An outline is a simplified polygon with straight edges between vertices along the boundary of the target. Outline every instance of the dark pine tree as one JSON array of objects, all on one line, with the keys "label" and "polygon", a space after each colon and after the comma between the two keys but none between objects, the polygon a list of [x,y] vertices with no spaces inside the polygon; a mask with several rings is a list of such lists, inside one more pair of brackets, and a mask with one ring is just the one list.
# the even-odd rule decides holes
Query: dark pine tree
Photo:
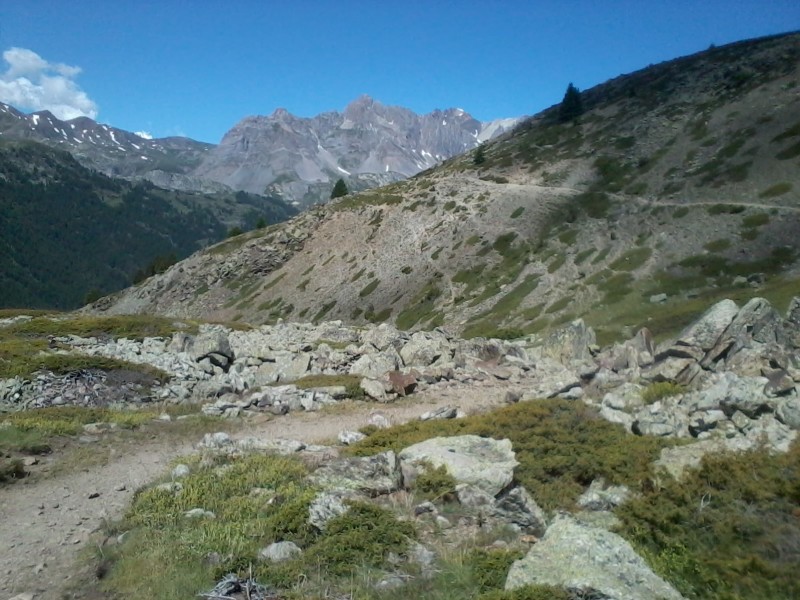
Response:
[{"label": "dark pine tree", "polygon": [[583,112],[583,107],[580,92],[571,82],[569,84],[559,108],[559,122],[564,123],[576,120]]},{"label": "dark pine tree", "polygon": [[343,179],[339,178],[336,182],[331,193],[330,199],[340,198],[338,197],[346,196],[349,192],[345,183]]},{"label": "dark pine tree", "polygon": [[485,156],[485,144],[480,144],[476,149],[473,158],[473,162],[476,166],[484,163],[486,159]]}]

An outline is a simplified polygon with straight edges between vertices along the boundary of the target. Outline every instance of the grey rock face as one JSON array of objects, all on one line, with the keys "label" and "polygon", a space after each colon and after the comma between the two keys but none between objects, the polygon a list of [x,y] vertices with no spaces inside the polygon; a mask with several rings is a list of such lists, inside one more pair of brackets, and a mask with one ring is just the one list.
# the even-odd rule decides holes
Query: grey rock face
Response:
[{"label": "grey rock face", "polygon": [[540,537],[544,534],[547,527],[547,522],[545,514],[524,487],[518,486],[502,494],[496,499],[492,515],[518,528],[525,533]]},{"label": "grey rock face", "polygon": [[247,117],[234,126],[193,172],[194,176],[219,182],[236,189],[257,193],[276,192],[282,197],[306,206],[327,198],[336,179],[344,177],[350,190],[373,187],[410,176],[456,154],[464,152],[512,127],[518,120],[480,123],[460,109],[439,110],[420,116],[405,108],[384,105],[365,95],[347,105],[343,113],[329,112],[310,118],[297,118],[283,109],[277,109],[272,115]]},{"label": "grey rock face", "polygon": [[513,470],[518,465],[509,439],[497,440],[470,435],[433,438],[406,448],[399,453],[402,468],[405,470],[407,466],[413,468],[428,464],[436,468],[444,466],[457,482],[471,484],[493,497],[509,485],[513,478]]},{"label": "grey rock face", "polygon": [[310,477],[313,482],[325,489],[346,490],[354,491],[371,496],[390,493],[400,488],[400,472],[396,455],[390,451],[371,456],[360,458],[346,458],[334,460],[316,470]]},{"label": "grey rock face", "polygon": [[591,348],[596,345],[596,337],[592,328],[587,326],[582,319],[578,319],[566,327],[555,331],[547,337],[542,346],[542,355],[564,364],[570,361],[587,359],[591,358]]},{"label": "grey rock face", "polygon": [[559,515],[548,529],[542,540],[532,547],[527,556],[512,565],[504,589],[511,590],[530,584],[546,584],[573,590],[585,595],[612,600],[678,600],[683,597],[669,584],[653,573],[644,561],[624,539],[613,533],[578,522],[565,515]]},{"label": "grey rock face", "polygon": [[352,364],[349,370],[350,374],[360,375],[364,377],[374,378],[378,378],[390,371],[394,371],[400,366],[401,360],[399,354],[392,348],[378,354],[364,354]]},{"label": "grey rock face", "polygon": [[426,367],[432,364],[439,359],[444,357],[450,359],[450,345],[447,339],[442,335],[436,332],[415,332],[399,352],[405,365],[409,367]]},{"label": "grey rock face", "polygon": [[777,406],[776,414],[779,420],[791,428],[796,430],[800,430],[800,397],[796,396],[780,400]]},{"label": "grey rock face", "polygon": [[701,316],[699,320],[689,326],[678,336],[677,343],[686,346],[696,346],[707,352],[713,347],[720,336],[730,324],[740,309],[733,300],[725,299],[714,305]]}]

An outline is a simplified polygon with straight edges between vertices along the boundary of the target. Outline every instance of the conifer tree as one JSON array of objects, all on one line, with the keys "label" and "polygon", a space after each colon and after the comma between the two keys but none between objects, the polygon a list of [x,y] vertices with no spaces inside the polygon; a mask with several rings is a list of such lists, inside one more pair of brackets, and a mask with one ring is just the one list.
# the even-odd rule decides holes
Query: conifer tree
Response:
[{"label": "conifer tree", "polygon": [[576,120],[583,112],[583,107],[580,92],[571,82],[569,84],[559,108],[559,121],[564,123]]},{"label": "conifer tree", "polygon": [[475,165],[479,165],[485,162],[486,158],[485,157],[485,144],[481,143],[476,149],[475,153],[473,157],[473,162]]},{"label": "conifer tree", "polygon": [[335,199],[347,195],[349,192],[345,183],[343,179],[339,178],[336,182],[330,195],[330,199]]}]

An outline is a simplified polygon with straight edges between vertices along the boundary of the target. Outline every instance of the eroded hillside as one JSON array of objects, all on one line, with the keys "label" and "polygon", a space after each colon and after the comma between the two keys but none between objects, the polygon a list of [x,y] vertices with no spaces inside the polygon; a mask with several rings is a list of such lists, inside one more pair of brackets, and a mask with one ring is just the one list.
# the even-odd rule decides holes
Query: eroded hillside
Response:
[{"label": "eroded hillside", "polygon": [[536,332],[581,316],[597,329],[602,342],[619,337],[646,323],[658,336],[673,333],[715,299],[765,296],[782,309],[800,285],[800,177],[800,35],[792,34],[716,48],[617,78],[581,94],[585,111],[576,122],[559,123],[557,107],[548,109],[484,148],[482,162],[473,150],[415,178],[316,208],[287,223],[234,238],[199,253],[137,287],[100,301],[93,309],[112,313],[139,312],[265,323],[280,319],[300,320],[393,321],[402,329],[447,325],[468,335],[510,336]]}]

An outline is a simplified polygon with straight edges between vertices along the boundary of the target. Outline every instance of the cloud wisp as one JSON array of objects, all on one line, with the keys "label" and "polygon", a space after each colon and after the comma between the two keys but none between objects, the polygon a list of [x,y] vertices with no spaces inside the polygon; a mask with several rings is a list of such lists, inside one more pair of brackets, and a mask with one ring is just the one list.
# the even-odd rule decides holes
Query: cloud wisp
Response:
[{"label": "cloud wisp", "polygon": [[98,114],[98,106],[79,86],[74,80],[81,71],[80,67],[48,62],[30,49],[14,47],[3,52],[3,58],[9,67],[0,75],[0,102],[10,104],[19,109],[32,111],[49,110],[59,119],[67,120],[83,116],[96,119]]}]

